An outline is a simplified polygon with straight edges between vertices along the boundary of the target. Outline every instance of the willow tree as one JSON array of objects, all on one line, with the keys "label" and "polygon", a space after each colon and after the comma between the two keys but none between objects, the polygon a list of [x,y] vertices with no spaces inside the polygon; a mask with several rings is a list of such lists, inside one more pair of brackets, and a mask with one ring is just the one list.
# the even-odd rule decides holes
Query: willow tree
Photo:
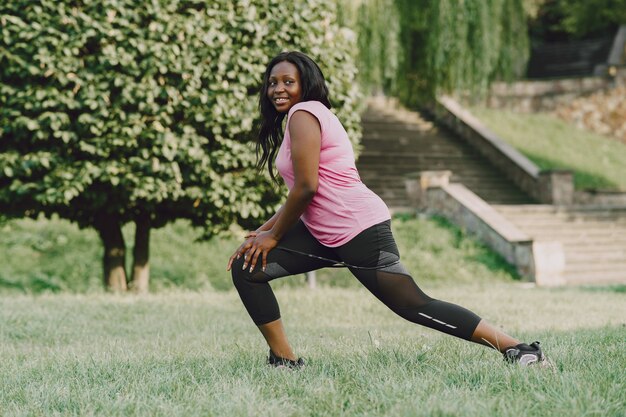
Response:
[{"label": "willow tree", "polygon": [[359,71],[363,85],[371,91],[383,90],[386,94],[397,96],[406,104],[411,106],[420,104],[443,92],[462,91],[477,94],[484,93],[493,80],[510,80],[524,73],[529,48],[524,0],[338,0],[346,10],[352,10],[347,19],[359,34]]},{"label": "willow tree", "polygon": [[257,94],[266,61],[280,50],[298,48],[310,54],[325,70],[336,108],[355,142],[359,140],[357,107],[360,103],[349,33],[336,25],[332,0],[302,0],[282,4],[268,12],[266,0],[155,0],[144,2],[132,0],[95,0],[87,2],[68,0],[13,0],[0,5],[0,213],[8,217],[58,216],[98,231],[104,247],[104,280],[108,288],[121,291],[127,289],[126,246],[120,227],[128,223],[136,224],[132,285],[138,291],[148,290],[150,231],[176,219],[188,219],[209,236],[235,223],[252,228],[275,210],[280,197],[266,176],[256,172],[253,139],[257,115]]},{"label": "willow tree", "polygon": [[533,36],[538,38],[553,37],[563,40],[575,38],[614,36],[618,26],[626,24],[626,0],[533,0],[533,13],[531,17],[531,32]]}]

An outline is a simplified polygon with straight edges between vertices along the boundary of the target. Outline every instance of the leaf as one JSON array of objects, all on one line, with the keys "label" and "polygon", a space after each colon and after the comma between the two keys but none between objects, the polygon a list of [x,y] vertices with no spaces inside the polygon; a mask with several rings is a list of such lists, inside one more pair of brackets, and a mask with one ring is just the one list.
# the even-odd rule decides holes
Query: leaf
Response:
[{"label": "leaf", "polygon": [[[354,42],[342,36],[332,11],[335,0],[312,0],[308,2],[271,2],[271,14],[266,0],[187,2],[148,2],[112,1],[106,8],[69,0],[37,2],[14,0],[3,3],[0,51],[8,51],[0,71],[0,111],[2,142],[0,171],[8,184],[2,191],[8,200],[28,201],[30,213],[56,214],[88,226],[95,210],[105,207],[119,214],[121,223],[130,221],[138,210],[149,210],[159,226],[177,217],[185,217],[215,232],[237,222],[250,226],[272,215],[284,192],[275,190],[266,172],[258,173],[255,168],[255,127],[260,119],[257,96],[266,64],[277,50],[297,47],[310,53],[325,71],[337,112],[355,144],[359,138],[358,105],[363,101],[355,84]],[[14,154],[23,164],[4,163],[8,154]]]}]

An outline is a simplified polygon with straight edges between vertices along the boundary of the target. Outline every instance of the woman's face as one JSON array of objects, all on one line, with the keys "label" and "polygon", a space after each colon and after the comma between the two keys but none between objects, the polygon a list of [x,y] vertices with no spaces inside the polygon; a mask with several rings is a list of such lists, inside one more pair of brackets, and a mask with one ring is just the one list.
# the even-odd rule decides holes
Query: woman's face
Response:
[{"label": "woman's face", "polygon": [[287,113],[291,107],[301,101],[302,92],[299,72],[297,67],[293,64],[287,61],[283,61],[276,64],[271,70],[268,81],[267,96],[279,113]]}]

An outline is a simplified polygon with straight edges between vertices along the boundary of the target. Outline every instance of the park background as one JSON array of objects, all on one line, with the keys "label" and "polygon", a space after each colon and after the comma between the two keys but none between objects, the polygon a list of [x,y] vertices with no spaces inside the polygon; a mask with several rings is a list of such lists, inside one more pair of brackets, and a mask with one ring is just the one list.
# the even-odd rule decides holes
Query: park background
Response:
[{"label": "park background", "polygon": [[[551,111],[525,113],[486,106],[495,84],[527,79],[531,51],[539,44],[611,37],[626,20],[626,2],[617,0],[528,1],[325,0],[285,2],[273,0],[136,2],[135,1],[10,1],[0,6],[0,352],[0,415],[520,415],[625,415],[624,343],[626,308],[623,284],[543,287],[527,282],[506,260],[446,218],[397,213],[392,223],[405,264],[428,294],[464,305],[525,340],[540,339],[555,366],[553,370],[508,368],[495,353],[403,322],[379,304],[344,270],[318,271],[316,290],[308,289],[302,276],[274,283],[291,340],[310,365],[301,373],[277,372],[264,366],[265,348],[232,287],[225,263],[245,232],[269,218],[286,194],[255,168],[254,132],[258,121],[257,92],[266,62],[279,50],[298,49],[310,54],[325,71],[335,109],[359,152],[364,154],[362,117],[373,97],[383,97],[399,112],[424,110],[444,94],[453,96],[514,145],[552,168],[572,169],[577,187],[626,192],[624,87],[611,71],[622,71],[624,62],[600,76],[610,85]],[[576,117],[591,106],[593,117]],[[506,137],[513,129],[522,139]]]}]

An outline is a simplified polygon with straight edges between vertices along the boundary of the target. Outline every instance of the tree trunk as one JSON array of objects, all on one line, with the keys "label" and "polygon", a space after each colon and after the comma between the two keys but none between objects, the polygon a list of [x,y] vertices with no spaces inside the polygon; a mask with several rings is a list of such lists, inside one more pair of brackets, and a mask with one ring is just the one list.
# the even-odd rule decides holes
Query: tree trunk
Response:
[{"label": "tree trunk", "polygon": [[98,217],[96,224],[96,228],[98,231],[104,247],[103,263],[104,275],[104,283],[106,288],[111,291],[118,292],[123,292],[127,290],[127,279],[125,267],[125,260],[126,248],[119,221],[116,216],[108,214],[104,214]]},{"label": "tree trunk", "polygon": [[133,253],[133,272],[131,285],[131,289],[137,293],[147,293],[149,289],[149,277],[150,273],[149,266],[149,251],[150,231],[151,227],[149,214],[140,214],[135,221],[136,225],[135,241]]}]

